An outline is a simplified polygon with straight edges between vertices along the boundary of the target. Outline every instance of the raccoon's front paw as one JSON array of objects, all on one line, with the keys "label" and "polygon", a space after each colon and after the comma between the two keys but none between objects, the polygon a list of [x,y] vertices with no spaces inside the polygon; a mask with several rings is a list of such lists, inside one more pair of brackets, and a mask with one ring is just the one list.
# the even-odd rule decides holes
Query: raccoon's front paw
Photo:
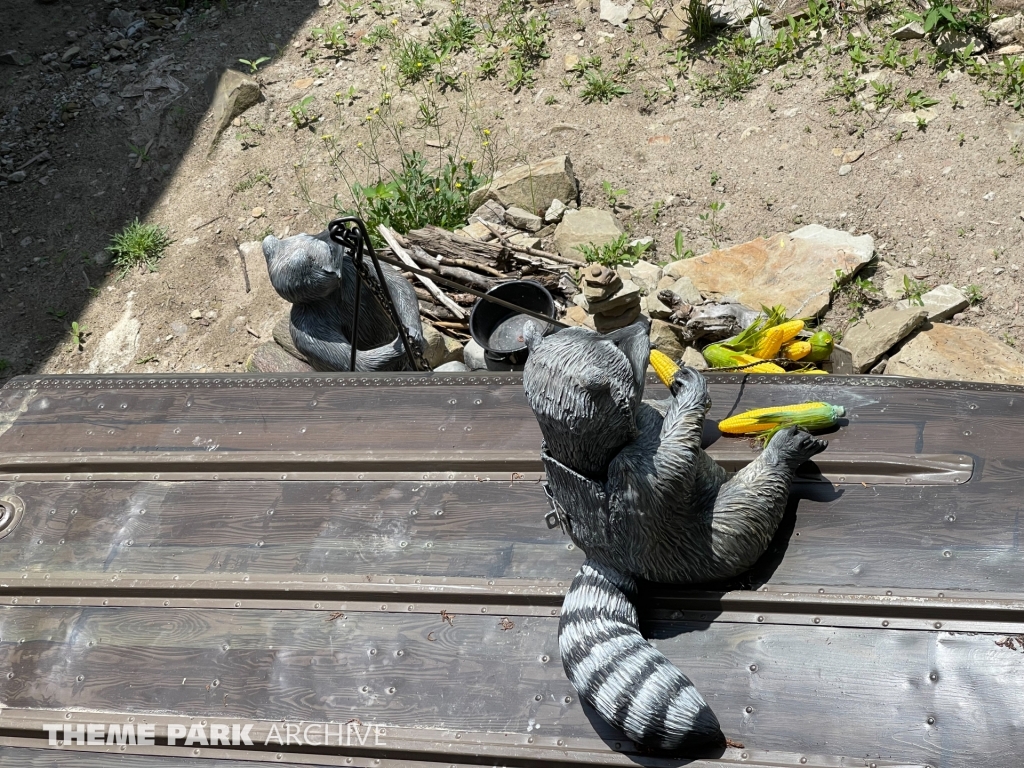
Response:
[{"label": "raccoon's front paw", "polygon": [[711,406],[711,400],[708,390],[707,382],[704,376],[694,368],[683,365],[675,373],[673,391],[676,398],[681,399],[696,406],[702,407],[705,413]]},{"label": "raccoon's front paw", "polygon": [[827,448],[828,441],[813,437],[809,432],[796,426],[789,426],[774,434],[765,451],[774,453],[781,459],[796,467]]}]

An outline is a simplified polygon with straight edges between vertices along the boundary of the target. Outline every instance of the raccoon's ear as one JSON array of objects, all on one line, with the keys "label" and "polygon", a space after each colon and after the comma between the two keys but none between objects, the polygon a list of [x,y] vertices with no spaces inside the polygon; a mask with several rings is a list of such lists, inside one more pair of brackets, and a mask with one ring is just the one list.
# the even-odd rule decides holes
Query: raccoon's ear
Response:
[{"label": "raccoon's ear", "polygon": [[533,320],[529,320],[524,324],[523,333],[523,338],[530,352],[534,352],[542,342],[544,337],[543,331],[537,323]]},{"label": "raccoon's ear", "polygon": [[610,332],[605,336],[626,356],[632,370],[637,393],[637,403],[641,399],[644,391],[645,375],[650,355],[649,325],[646,318],[642,317],[638,320],[625,328]]},{"label": "raccoon's ear", "polygon": [[262,242],[262,249],[266,260],[269,264],[274,257],[281,243],[282,242],[272,235],[268,235]]}]

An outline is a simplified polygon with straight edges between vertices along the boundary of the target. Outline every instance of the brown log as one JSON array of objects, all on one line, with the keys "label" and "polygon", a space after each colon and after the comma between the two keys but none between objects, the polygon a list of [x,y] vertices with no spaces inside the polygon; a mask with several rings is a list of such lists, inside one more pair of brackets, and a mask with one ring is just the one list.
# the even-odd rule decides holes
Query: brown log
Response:
[{"label": "brown log", "polygon": [[483,292],[490,290],[496,284],[495,280],[483,276],[470,270],[452,266],[444,266],[435,258],[422,248],[412,243],[408,252],[417,265],[424,269],[429,269],[446,278]]},{"label": "brown log", "polygon": [[507,250],[500,243],[486,243],[453,233],[436,226],[429,226],[406,233],[405,238],[410,244],[418,246],[433,255],[474,262],[489,266],[501,265],[507,262]]}]

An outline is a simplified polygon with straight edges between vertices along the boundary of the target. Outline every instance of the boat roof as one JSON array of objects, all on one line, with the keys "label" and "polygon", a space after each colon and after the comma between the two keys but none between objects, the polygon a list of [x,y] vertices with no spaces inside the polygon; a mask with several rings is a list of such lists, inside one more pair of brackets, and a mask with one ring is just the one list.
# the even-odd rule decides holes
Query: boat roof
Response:
[{"label": "boat roof", "polygon": [[[829,449],[803,468],[779,534],[753,570],[732,582],[690,588],[647,585],[640,607],[646,636],[694,681],[715,712],[732,746],[670,757],[645,754],[579,702],[558,661],[557,629],[561,600],[584,556],[547,516],[537,424],[524,398],[520,374],[44,376],[14,378],[0,392],[0,764],[27,766],[163,766],[352,765],[501,765],[1020,766],[1024,732],[1019,693],[1024,667],[1024,558],[1020,546],[1024,459],[1024,387],[881,377],[708,375],[713,402],[703,442],[711,455],[733,470],[757,455],[748,440],[720,436],[715,421],[750,408],[818,400],[845,406],[847,417],[828,437]],[[156,725],[156,744],[50,745],[44,724]],[[250,724],[251,746],[165,743],[168,724]],[[288,725],[347,729],[349,742],[328,745],[283,743]],[[667,394],[651,379],[648,396]]]}]

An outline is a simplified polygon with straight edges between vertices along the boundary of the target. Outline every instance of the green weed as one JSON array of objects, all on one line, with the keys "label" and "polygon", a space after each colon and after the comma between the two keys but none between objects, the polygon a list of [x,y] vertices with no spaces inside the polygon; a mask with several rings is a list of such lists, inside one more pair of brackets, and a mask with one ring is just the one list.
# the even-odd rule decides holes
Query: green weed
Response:
[{"label": "green weed", "polygon": [[649,248],[649,244],[630,245],[630,235],[624,232],[614,240],[599,246],[592,243],[580,245],[579,250],[583,255],[587,262],[601,264],[613,268],[620,265],[628,266],[636,263]]},{"label": "green weed", "polygon": [[143,224],[137,218],[119,233],[115,234],[106,250],[111,254],[113,266],[120,271],[120,278],[126,276],[132,269],[145,267],[154,272],[156,263],[167,247],[172,242],[166,228],[153,224]]}]

